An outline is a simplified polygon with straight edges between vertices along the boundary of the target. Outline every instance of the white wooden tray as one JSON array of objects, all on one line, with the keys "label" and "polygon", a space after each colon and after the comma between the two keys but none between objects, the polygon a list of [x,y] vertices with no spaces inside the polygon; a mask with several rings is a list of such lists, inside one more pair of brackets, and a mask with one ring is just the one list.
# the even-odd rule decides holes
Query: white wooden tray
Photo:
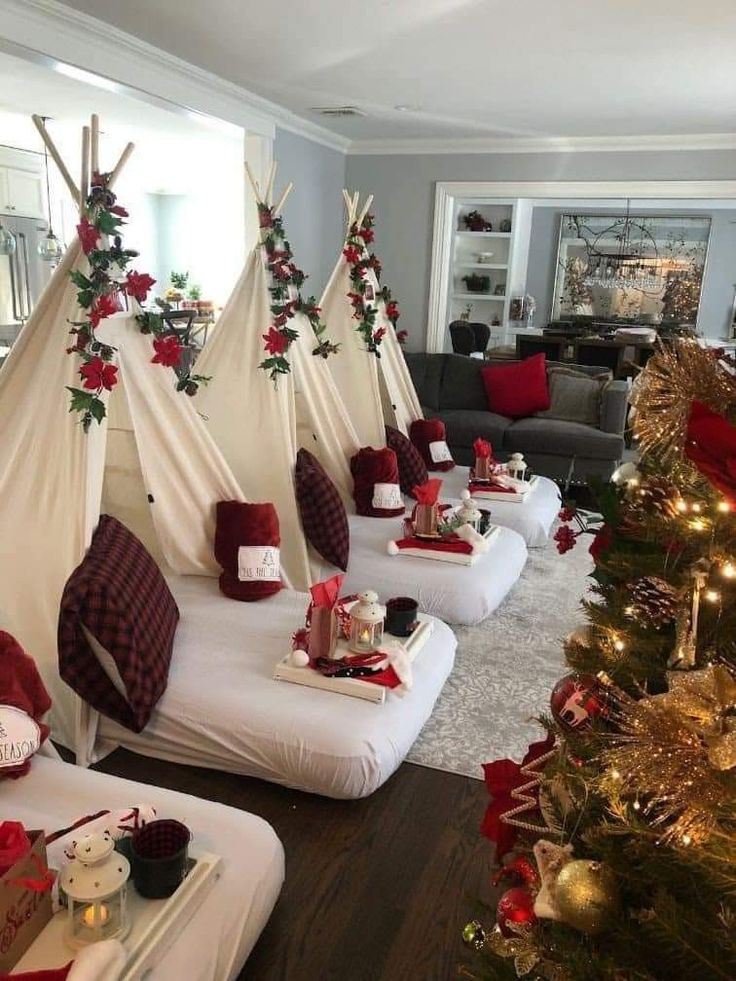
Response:
[{"label": "white wooden tray", "polygon": [[[195,861],[186,877],[171,898],[159,900],[148,900],[138,895],[131,880],[128,886],[128,911],[132,924],[130,932],[123,942],[128,958],[120,981],[140,981],[159,961],[176,940],[185,925],[200,906],[219,878],[221,857],[190,847],[189,857]],[[74,958],[76,952],[67,945],[63,938],[69,912],[64,908],[54,916],[14,968],[11,974],[56,968],[64,965]]]},{"label": "white wooden tray", "polygon": [[[485,553],[464,554],[440,549],[423,549],[407,547],[399,550],[397,556],[408,556],[456,564],[464,566],[473,566]],[[484,535],[489,542],[498,535],[500,530],[498,526],[491,525]]]},{"label": "white wooden tray", "polygon": [[525,482],[525,490],[521,492],[512,493],[500,491],[486,490],[473,490],[472,495],[473,499],[482,500],[487,500],[499,502],[518,503],[523,504],[528,498],[537,485],[539,480],[538,476],[534,476],[529,481]]},{"label": "white wooden tray", "polygon": [[[297,667],[289,663],[289,654],[276,664],[274,672],[275,679],[360,698],[379,704],[385,703],[387,687],[357,678],[338,678],[326,677],[310,667]],[[417,618],[419,624],[409,637],[400,641],[396,637],[395,642],[402,643],[411,661],[414,660],[433,632],[435,622],[424,614],[418,613]],[[394,639],[385,634],[382,648],[389,649]],[[347,648],[347,642],[341,638],[338,642],[338,649],[343,648],[346,655],[350,653]]]}]

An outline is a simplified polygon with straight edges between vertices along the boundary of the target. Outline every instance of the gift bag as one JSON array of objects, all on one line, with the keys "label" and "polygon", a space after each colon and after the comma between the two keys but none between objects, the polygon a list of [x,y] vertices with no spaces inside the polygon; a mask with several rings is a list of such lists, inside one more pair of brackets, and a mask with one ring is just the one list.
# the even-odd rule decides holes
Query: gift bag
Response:
[{"label": "gift bag", "polygon": [[40,831],[28,831],[32,848],[0,877],[0,974],[9,972],[42,931],[52,917],[51,890],[53,883],[53,874],[48,871],[44,832]]}]

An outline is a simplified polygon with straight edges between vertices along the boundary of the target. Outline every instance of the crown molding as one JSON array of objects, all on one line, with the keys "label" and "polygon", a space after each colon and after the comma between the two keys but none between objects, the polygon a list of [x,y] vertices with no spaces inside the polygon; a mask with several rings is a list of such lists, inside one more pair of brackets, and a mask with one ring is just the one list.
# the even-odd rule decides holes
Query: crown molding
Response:
[{"label": "crown molding", "polygon": [[629,136],[511,138],[407,139],[376,139],[354,140],[347,151],[351,155],[509,154],[522,153],[552,153],[662,151],[711,150],[736,149],[736,133]]},{"label": "crown molding", "polygon": [[176,109],[192,110],[216,116],[250,131],[273,138],[276,126],[343,153],[347,151],[350,140],[299,116],[287,109],[91,16],[73,9],[56,0],[0,0],[0,18],[2,37],[11,44],[1,45],[6,51],[37,62],[60,61],[111,79],[132,95]]}]

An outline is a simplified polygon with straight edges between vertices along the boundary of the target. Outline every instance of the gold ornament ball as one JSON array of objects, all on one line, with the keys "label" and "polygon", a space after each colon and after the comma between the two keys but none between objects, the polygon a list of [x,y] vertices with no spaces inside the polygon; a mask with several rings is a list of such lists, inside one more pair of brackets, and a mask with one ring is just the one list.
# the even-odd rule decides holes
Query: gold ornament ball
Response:
[{"label": "gold ornament ball", "polygon": [[586,860],[573,860],[566,864],[559,873],[555,886],[555,905],[564,922],[586,933],[593,934],[605,928],[616,911],[619,903],[616,879],[612,871],[601,862]]},{"label": "gold ornament ball", "polygon": [[485,932],[480,922],[474,919],[465,925],[462,932],[463,941],[467,946],[472,947],[478,950],[484,946],[486,938]]}]

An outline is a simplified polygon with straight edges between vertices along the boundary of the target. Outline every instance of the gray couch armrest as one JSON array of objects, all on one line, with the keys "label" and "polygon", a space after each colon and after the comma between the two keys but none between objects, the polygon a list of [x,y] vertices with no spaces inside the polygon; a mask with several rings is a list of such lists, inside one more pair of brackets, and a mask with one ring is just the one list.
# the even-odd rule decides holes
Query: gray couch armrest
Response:
[{"label": "gray couch armrest", "polygon": [[622,435],[625,429],[628,404],[629,388],[628,383],[624,380],[614,380],[606,388],[604,392],[601,407],[601,418],[600,431]]}]

